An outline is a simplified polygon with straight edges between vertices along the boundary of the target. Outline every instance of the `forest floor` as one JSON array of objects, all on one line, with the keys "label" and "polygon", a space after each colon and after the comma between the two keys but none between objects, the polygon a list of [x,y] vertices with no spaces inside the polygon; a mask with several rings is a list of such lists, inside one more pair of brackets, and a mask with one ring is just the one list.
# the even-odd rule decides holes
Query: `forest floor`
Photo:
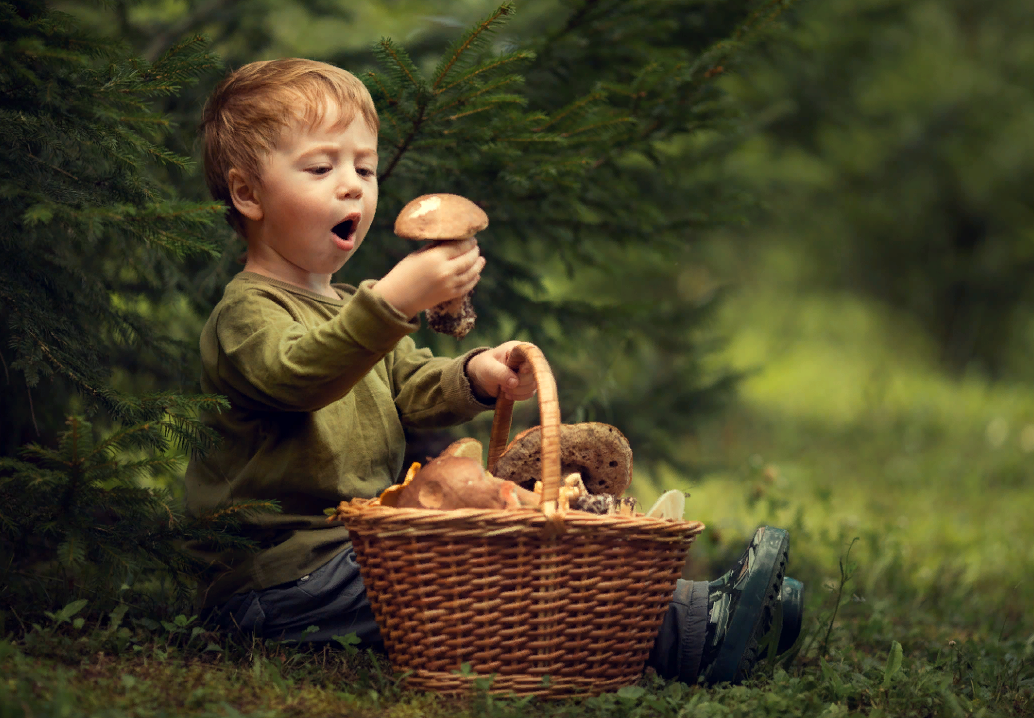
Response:
[{"label": "forest floor", "polygon": [[76,623],[73,614],[27,632],[16,642],[0,642],[0,718],[12,716],[319,715],[402,716],[1029,716],[1034,715],[1034,396],[1029,386],[990,385],[976,377],[949,379],[931,369],[931,353],[906,326],[895,326],[870,306],[848,298],[768,296],[760,291],[735,297],[724,310],[731,337],[727,357],[742,368],[758,370],[745,382],[738,405],[686,447],[696,461],[712,468],[694,481],[670,474],[638,479],[636,492],[645,504],[666,487],[688,490],[687,515],[709,525],[692,549],[687,572],[697,579],[715,577],[759,523],[788,527],[792,535],[790,574],[806,582],[807,611],[803,636],[792,654],[762,664],[752,682],[741,687],[691,688],[651,677],[611,695],[555,704],[480,695],[461,702],[405,691],[385,665],[353,649],[307,654],[274,643],[241,645],[202,630],[187,616],[163,623]]}]

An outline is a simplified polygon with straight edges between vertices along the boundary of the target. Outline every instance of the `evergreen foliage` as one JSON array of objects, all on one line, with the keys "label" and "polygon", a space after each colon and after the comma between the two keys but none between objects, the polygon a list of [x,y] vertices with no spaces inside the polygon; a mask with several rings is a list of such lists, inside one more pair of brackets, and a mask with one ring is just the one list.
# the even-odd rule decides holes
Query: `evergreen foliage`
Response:
[{"label": "evergreen foliage", "polygon": [[[181,343],[166,332],[161,319],[184,285],[175,263],[190,255],[213,256],[218,250],[207,233],[224,208],[210,202],[179,201],[156,177],[156,167],[190,170],[190,161],[162,145],[170,123],[151,103],[177,92],[217,64],[200,38],[185,39],[153,63],[131,57],[124,45],[79,29],[73,19],[37,3],[0,2],[0,211],[0,364],[3,374],[0,426],[0,604],[35,610],[83,593],[110,599],[126,584],[145,585],[163,575],[182,593],[201,566],[178,548],[191,537],[244,549],[251,545],[233,535],[241,511],[277,510],[273,504],[245,504],[190,523],[181,519],[169,493],[140,483],[155,474],[177,472],[180,462],[169,455],[173,448],[192,453],[204,452],[217,437],[198,420],[198,413],[226,407],[224,397],[184,394],[173,379],[194,364],[196,340]],[[133,393],[116,388],[117,372],[153,371],[166,379],[152,391]],[[66,432],[57,433],[65,413],[75,405],[96,418],[108,437],[97,442],[90,421],[70,418]],[[33,438],[39,439],[21,449],[17,460],[14,448]]]},{"label": "evergreen foliage", "polygon": [[210,202],[177,201],[153,177],[153,167],[163,165],[187,171],[191,161],[170,151],[160,142],[169,129],[168,119],[151,108],[152,101],[174,93],[217,64],[198,37],[179,42],[153,64],[129,56],[124,45],[80,30],[70,17],[32,4],[1,2],[0,7],[0,221],[0,359],[4,374],[0,392],[5,408],[0,435],[0,456],[32,438],[53,439],[74,390],[87,411],[101,410],[116,421],[131,424],[173,415],[170,437],[189,450],[202,450],[212,439],[192,417],[202,407],[220,405],[220,398],[179,396],[170,381],[158,392],[138,396],[115,390],[110,379],[115,368],[160,367],[171,377],[193,357],[194,345],[175,341],[155,324],[154,315],[182,284],[174,262],[185,256],[217,252],[206,231],[223,209]]},{"label": "evergreen foliage", "polygon": [[737,163],[774,190],[773,230],[762,241],[785,235],[811,263],[810,281],[824,288],[848,288],[902,312],[929,335],[943,367],[956,373],[975,366],[993,377],[1019,373],[1029,378],[1029,319],[1034,297],[1029,277],[1034,267],[1034,132],[1034,55],[1030,39],[1034,24],[1028,3],[1018,0],[987,3],[970,0],[853,0],[843,3],[808,2],[800,4],[790,31],[757,59],[735,91],[771,122],[761,141],[751,145]]},{"label": "evergreen foliage", "polygon": [[30,444],[21,450],[21,459],[0,457],[0,608],[35,611],[87,595],[97,606],[117,598],[148,596],[144,590],[157,579],[166,578],[177,591],[173,595],[183,598],[192,586],[189,580],[206,567],[178,547],[182,541],[198,540],[220,548],[249,549],[253,543],[234,534],[242,518],[250,512],[278,510],[274,502],[242,502],[197,519],[185,520],[168,491],[141,486],[140,482],[156,472],[176,468],[177,459],[165,456],[148,456],[138,459],[125,458],[135,452],[147,452],[164,443],[166,434],[180,431],[172,419],[121,428],[98,442],[92,424],[79,417],[71,417],[56,449]]}]

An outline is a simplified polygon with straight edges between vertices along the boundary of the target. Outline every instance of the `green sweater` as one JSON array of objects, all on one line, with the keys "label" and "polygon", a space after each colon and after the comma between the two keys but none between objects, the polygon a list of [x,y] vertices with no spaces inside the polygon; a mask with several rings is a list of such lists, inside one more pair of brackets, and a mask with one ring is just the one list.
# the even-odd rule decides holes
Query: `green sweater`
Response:
[{"label": "green sweater", "polygon": [[187,512],[195,516],[244,500],[279,500],[283,513],[256,515],[245,524],[245,533],[260,544],[259,552],[227,551],[196,543],[187,547],[210,562],[212,573],[198,588],[198,608],[220,604],[237,592],[261,589],[300,578],[322,565],[349,544],[344,525],[327,523],[323,510],[354,497],[374,497],[394,482],[401,470],[405,447],[403,427],[428,428],[464,423],[491,406],[475,399],[464,366],[477,349],[456,359],[434,358],[428,349],[418,349],[409,335],[419,327],[419,319],[409,321],[371,290],[372,282],[363,282],[358,289],[347,285],[333,285],[342,299],[331,299],[255,273],[240,272],[228,285],[201,333],[202,391],[227,396],[232,407],[204,420],[222,436],[221,444],[204,458],[190,461],[186,473]]}]

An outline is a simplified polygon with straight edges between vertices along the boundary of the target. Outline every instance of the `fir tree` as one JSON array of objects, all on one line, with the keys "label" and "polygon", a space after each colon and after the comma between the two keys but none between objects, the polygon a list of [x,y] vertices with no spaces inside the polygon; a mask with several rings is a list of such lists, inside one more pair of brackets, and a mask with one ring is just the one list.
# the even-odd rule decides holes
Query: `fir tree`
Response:
[{"label": "fir tree", "polygon": [[[249,544],[231,533],[242,511],[277,509],[269,504],[233,506],[195,522],[183,523],[167,492],[144,487],[137,480],[152,473],[177,471],[179,461],[167,455],[173,446],[192,453],[204,451],[216,438],[196,417],[199,411],[224,407],[223,397],[183,394],[170,382],[151,393],[134,394],[116,389],[114,371],[137,366],[166,366],[170,375],[192,361],[195,342],[175,341],[162,328],[163,299],[177,297],[176,261],[185,256],[217,252],[206,231],[223,210],[212,203],[177,201],[154,177],[156,165],[189,169],[189,161],[160,145],[169,121],[150,106],[153,100],[173,93],[216,65],[198,37],[176,45],[153,64],[130,56],[123,46],[80,30],[72,19],[41,4],[0,2],[0,219],[0,362],[3,372],[0,436],[0,605],[41,608],[83,593],[110,598],[125,583],[145,583],[158,575],[170,576],[182,591],[201,566],[178,549],[181,541],[193,537],[246,549]],[[75,403],[105,425],[107,437],[97,442],[91,423],[77,417],[58,435],[66,411]],[[42,438],[21,450],[22,458],[14,459],[15,447],[34,437]]]},{"label": "fir tree", "polygon": [[54,450],[32,443],[21,450],[22,459],[0,458],[0,598],[0,608],[33,612],[85,596],[93,600],[95,610],[106,601],[131,596],[135,602],[155,596],[149,584],[165,578],[174,590],[172,598],[185,598],[193,584],[189,580],[207,568],[201,560],[179,549],[181,542],[195,540],[217,548],[251,549],[253,543],[234,534],[241,520],[251,512],[277,510],[274,502],[242,502],[190,521],[185,519],[168,491],[141,486],[139,482],[158,471],[176,469],[175,457],[155,456],[135,460],[120,458],[133,451],[146,451],[163,442],[165,433],[171,429],[167,420],[121,428],[97,442],[92,424],[78,417],[71,417]]},{"label": "fir tree", "polygon": [[182,366],[194,347],[174,340],[154,320],[176,288],[175,260],[191,254],[212,254],[217,250],[205,232],[223,210],[212,203],[175,201],[152,177],[156,164],[188,169],[189,161],[160,145],[169,121],[150,107],[154,100],[177,92],[216,64],[198,37],[179,43],[153,64],[130,57],[121,44],[80,31],[69,17],[34,4],[4,2],[0,4],[0,197],[0,220],[4,229],[0,247],[0,366],[3,370],[0,456],[31,439],[52,440],[75,392],[86,411],[102,410],[114,420],[129,424],[173,416],[168,436],[190,450],[201,450],[211,439],[192,417],[200,407],[219,407],[218,397],[184,396],[167,384],[160,392],[134,396],[113,388],[112,370],[140,365]]}]

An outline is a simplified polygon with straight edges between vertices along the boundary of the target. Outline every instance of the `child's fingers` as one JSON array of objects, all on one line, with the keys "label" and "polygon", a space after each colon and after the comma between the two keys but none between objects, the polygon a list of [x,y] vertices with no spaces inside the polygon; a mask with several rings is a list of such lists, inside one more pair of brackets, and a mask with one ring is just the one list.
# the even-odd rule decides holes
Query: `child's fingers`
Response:
[{"label": "child's fingers", "polygon": [[509,349],[521,343],[517,341],[511,341],[497,347],[495,351],[501,367],[500,378],[500,395],[512,401],[521,401],[534,396],[537,390],[531,363],[526,361],[521,364],[515,371],[505,364],[509,358]]},{"label": "child's fingers", "polygon": [[480,279],[481,272],[485,265],[485,259],[480,257],[474,263],[474,264],[456,278],[457,290],[459,294],[464,294],[474,288]]},{"label": "child's fingers", "polygon": [[477,247],[472,250],[451,261],[452,269],[458,277],[468,273],[472,270],[479,272],[484,265],[485,259],[481,257]]},{"label": "child's fingers", "polygon": [[479,260],[484,260],[480,255],[480,249],[476,245],[469,250],[453,258],[450,262],[455,273],[459,275],[468,271],[477,264]]},{"label": "child's fingers", "polygon": [[537,390],[535,386],[505,391],[503,393],[505,397],[513,401],[520,401],[528,399],[535,395]]},{"label": "child's fingers", "polygon": [[530,362],[525,362],[521,366],[517,376],[518,379],[517,386],[510,390],[516,400],[521,400],[529,398],[535,394],[537,387]]}]

